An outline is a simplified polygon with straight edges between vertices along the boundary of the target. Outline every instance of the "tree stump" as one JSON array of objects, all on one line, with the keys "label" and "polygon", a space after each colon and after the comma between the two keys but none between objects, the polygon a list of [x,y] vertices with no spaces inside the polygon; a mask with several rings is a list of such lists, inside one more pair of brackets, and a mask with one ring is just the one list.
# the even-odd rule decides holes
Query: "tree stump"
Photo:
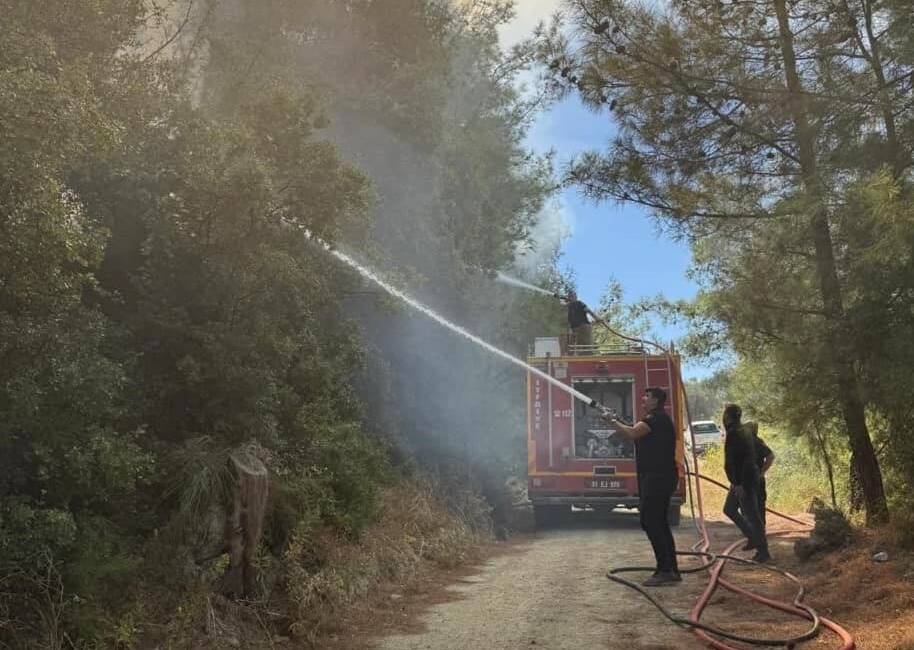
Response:
[{"label": "tree stump", "polygon": [[235,478],[231,511],[226,518],[225,534],[225,547],[229,555],[229,564],[222,578],[220,591],[223,595],[233,598],[249,597],[254,593],[256,584],[256,571],[254,563],[266,513],[269,491],[269,474],[266,466],[251,447],[232,452],[228,461],[230,470]]}]

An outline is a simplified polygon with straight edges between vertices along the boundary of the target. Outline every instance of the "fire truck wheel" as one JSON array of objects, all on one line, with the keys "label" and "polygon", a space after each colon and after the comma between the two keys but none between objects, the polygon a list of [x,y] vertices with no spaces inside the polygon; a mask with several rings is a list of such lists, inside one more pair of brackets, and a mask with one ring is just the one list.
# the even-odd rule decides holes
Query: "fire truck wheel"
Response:
[{"label": "fire truck wheel", "polygon": [[680,522],[681,514],[680,505],[673,504],[669,506],[668,521],[671,526],[679,526]]}]

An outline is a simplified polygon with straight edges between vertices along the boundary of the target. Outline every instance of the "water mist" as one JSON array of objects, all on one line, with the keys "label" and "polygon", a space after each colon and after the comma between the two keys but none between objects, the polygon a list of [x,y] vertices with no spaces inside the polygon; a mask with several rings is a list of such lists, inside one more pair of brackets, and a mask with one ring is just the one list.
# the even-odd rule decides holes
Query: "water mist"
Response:
[{"label": "water mist", "polygon": [[537,286],[507,275],[499,271],[497,274],[496,279],[506,284],[517,287],[526,289],[552,297],[557,297],[556,294],[547,290]]},{"label": "water mist", "polygon": [[[496,347],[461,327],[449,321],[428,307],[422,304],[407,294],[388,283],[371,270],[344,253],[331,247],[320,239],[306,232],[306,236],[312,241],[318,244],[330,254],[353,269],[365,278],[376,284],[389,294],[399,299],[436,322],[490,352],[540,377],[553,385],[585,403],[606,413],[610,411],[582,392],[578,391],[537,368],[528,364]],[[552,295],[545,291],[537,287],[540,291]]]}]

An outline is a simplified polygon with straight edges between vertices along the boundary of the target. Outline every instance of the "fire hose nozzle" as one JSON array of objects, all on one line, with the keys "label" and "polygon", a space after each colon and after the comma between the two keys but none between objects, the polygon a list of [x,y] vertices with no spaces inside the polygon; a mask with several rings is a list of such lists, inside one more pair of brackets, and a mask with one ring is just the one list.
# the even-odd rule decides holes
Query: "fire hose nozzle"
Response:
[{"label": "fire hose nozzle", "polygon": [[615,410],[599,403],[595,400],[591,400],[590,406],[598,410],[603,417],[608,418],[616,418],[617,416]]}]

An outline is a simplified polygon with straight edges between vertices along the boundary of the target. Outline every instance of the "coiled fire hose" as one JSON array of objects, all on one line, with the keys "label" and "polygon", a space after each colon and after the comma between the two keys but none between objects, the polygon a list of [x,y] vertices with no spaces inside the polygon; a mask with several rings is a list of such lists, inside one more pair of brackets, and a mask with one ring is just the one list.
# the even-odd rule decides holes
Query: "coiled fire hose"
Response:
[{"label": "coiled fire hose", "polygon": [[[610,569],[606,578],[637,591],[650,601],[671,622],[689,629],[699,638],[718,650],[739,650],[726,644],[722,639],[760,646],[784,646],[791,648],[818,635],[821,625],[838,635],[842,643],[839,650],[852,650],[856,647],[853,636],[838,624],[817,614],[814,609],[802,602],[806,589],[795,576],[777,567],[734,556],[732,552],[743,542],[738,540],[719,553],[710,552],[711,540],[705,524],[700,480],[706,481],[728,490],[726,485],[699,473],[698,459],[693,438],[692,443],[692,461],[694,469],[690,469],[686,458],[686,481],[693,521],[699,538],[690,551],[677,551],[677,555],[704,558],[705,562],[698,566],[680,571],[687,574],[710,570],[709,582],[687,617],[677,616],[664,607],[655,597],[640,585],[618,575],[625,572],[652,571],[654,567],[621,567]],[[767,606],[811,621],[810,628],[802,634],[786,638],[756,638],[739,635],[702,623],[699,619],[718,586]],[[797,593],[791,603],[771,599],[734,584],[721,577],[727,561],[756,566],[781,575],[797,585]],[[671,368],[675,368],[683,395],[687,421],[691,422],[687,396],[679,365],[675,363],[669,350],[655,342],[627,336],[616,331],[603,319],[588,310],[595,321],[616,337],[645,346],[649,345],[662,351],[667,357]],[[811,530],[807,523],[766,507],[767,512],[802,526],[798,529],[771,533],[769,537]],[[692,483],[693,477],[695,481],[694,494]]]},{"label": "coiled fire hose", "polygon": [[[719,559],[711,570],[708,584],[689,614],[689,625],[697,636],[718,650],[733,650],[735,649],[709,635],[708,631],[694,625],[700,618],[711,597],[719,586],[771,608],[816,621],[836,634],[841,640],[840,650],[853,650],[855,643],[853,636],[845,629],[832,620],[819,616],[808,606],[800,602],[803,595],[802,586],[793,574],[777,570],[802,588],[792,603],[787,603],[762,596],[720,577],[727,559],[733,559],[744,564],[758,564],[751,561],[728,556],[743,540],[738,540],[726,548],[723,553],[716,555]],[[811,529],[806,522],[766,507],[767,512],[799,525],[799,528],[771,533],[768,537],[774,537],[796,532],[804,532]],[[699,486],[697,498],[701,522],[702,538],[695,546],[710,545],[710,539],[704,526],[703,508]],[[713,484],[723,489],[728,489],[725,485],[694,470],[688,473],[689,477],[696,477],[696,485],[700,485],[699,479]],[[783,642],[766,645],[784,645],[792,647],[800,637],[793,639],[771,640]],[[691,498],[691,480],[689,486],[694,519],[694,505],[695,499]],[[743,640],[753,645],[764,645],[756,641]],[[760,565],[769,570],[777,569],[768,565]],[[733,640],[733,636],[720,635]]]}]

